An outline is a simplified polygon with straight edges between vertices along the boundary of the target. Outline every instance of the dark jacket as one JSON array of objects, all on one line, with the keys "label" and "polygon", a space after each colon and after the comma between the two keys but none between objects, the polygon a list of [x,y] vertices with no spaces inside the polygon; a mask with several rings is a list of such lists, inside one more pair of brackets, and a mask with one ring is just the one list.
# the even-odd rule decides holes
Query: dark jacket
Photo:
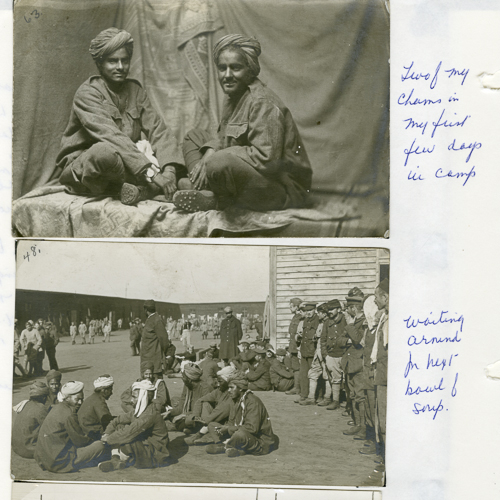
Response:
[{"label": "dark jacket", "polygon": [[[267,176],[275,177],[282,172],[286,172],[303,189],[307,190],[311,188],[312,169],[303,143],[290,111],[273,91],[256,78],[236,104],[226,97],[223,104],[222,118],[218,131],[218,138],[206,145],[218,151],[230,149],[232,153],[259,172]],[[291,205],[295,207],[296,194],[285,185],[288,194],[292,201]]]},{"label": "dark jacket", "polygon": [[220,350],[219,355],[221,359],[230,359],[238,355],[239,351],[238,348],[238,344],[243,335],[240,321],[234,316],[229,317],[231,318],[224,318],[221,323],[219,332],[220,336]]},{"label": "dark jacket", "polygon": [[234,403],[227,390],[223,392],[218,388],[213,391],[199,398],[194,405],[193,416],[202,417],[203,402],[211,405],[213,409],[209,416],[204,419],[206,425],[211,422],[214,421],[222,423],[228,419],[231,408]]},{"label": "dark jacket", "polygon": [[100,439],[107,426],[113,418],[103,395],[99,392],[94,392],[93,394],[84,400],[78,412],[78,421],[84,433],[94,440]]},{"label": "dark jacket", "polygon": [[270,374],[271,382],[273,386],[277,387],[282,379],[294,379],[294,375],[293,371],[286,366],[284,362],[280,362],[277,358],[273,358],[270,362]]},{"label": "dark jacket", "polygon": [[107,442],[112,447],[122,447],[125,445],[130,445],[125,450],[132,453],[136,461],[136,468],[138,463],[142,464],[141,467],[154,467],[165,463],[169,456],[168,446],[169,442],[167,427],[160,413],[155,409],[154,405],[149,405],[139,417],[134,416],[134,411],[116,417],[107,427],[105,433],[108,434]]},{"label": "dark jacket", "polygon": [[63,401],[53,407],[45,419],[40,430],[34,456],[35,460],[42,469],[52,472],[70,472],[75,470],[74,463],[77,448],[89,445],[94,441],[84,434],[79,424],[77,414],[73,408]]},{"label": "dark jacket", "polygon": [[270,365],[267,359],[261,359],[258,364],[250,366],[249,373],[246,375],[249,382],[249,387],[251,390],[266,391],[271,390]]},{"label": "dark jacket", "polygon": [[311,318],[304,318],[303,324],[303,328],[302,337],[300,341],[300,350],[302,357],[314,357],[317,341],[316,334],[320,321],[318,315],[314,314]]},{"label": "dark jacket", "polygon": [[171,411],[170,416],[174,417],[183,414],[187,415],[193,412],[196,403],[198,399],[213,391],[213,387],[205,382],[201,381],[192,383],[192,389],[188,389],[184,384],[183,390],[179,399]]},{"label": "dark jacket", "polygon": [[49,411],[49,407],[39,401],[29,400],[25,405],[21,412],[15,415],[12,428],[12,448],[15,453],[24,458],[32,459],[34,455],[39,433],[41,426]]},{"label": "dark jacket", "polygon": [[363,313],[360,317],[356,318],[353,324],[347,325],[345,329],[346,335],[352,342],[352,344],[347,345],[347,349],[342,358],[341,365],[344,372],[351,374],[353,374],[361,371],[363,367],[363,356],[364,350],[361,342],[363,339],[367,327],[365,315]]},{"label": "dark jacket", "polygon": [[244,429],[250,433],[259,440],[262,448],[260,455],[266,454],[278,448],[278,437],[274,434],[268,412],[261,400],[251,392],[247,391],[243,396],[241,400],[232,407],[228,422],[229,425]]},{"label": "dark jacket", "polygon": [[344,353],[347,340],[345,332],[345,328],[347,325],[345,318],[343,314],[339,314],[336,319],[327,318],[324,323],[320,341],[322,357],[325,359],[327,355],[331,357],[342,357]]},{"label": "dark jacket", "polygon": [[154,373],[162,372],[162,364],[164,357],[164,352],[166,351],[170,344],[167,331],[163,322],[158,314],[154,312],[146,321],[142,332],[141,353],[141,363],[146,360],[154,362]]},{"label": "dark jacket", "polygon": [[298,326],[303,317],[302,318],[302,314],[296,313],[293,317],[290,323],[288,331],[290,340],[289,341],[289,348],[297,348],[296,336],[297,332]]},{"label": "dark jacket", "polygon": [[209,384],[213,387],[216,385],[217,373],[220,369],[217,363],[214,359],[207,356],[197,365],[202,369],[203,373],[201,379],[205,382]]},{"label": "dark jacket", "polygon": [[[61,149],[56,160],[57,166],[62,171],[84,152],[96,143],[103,142],[115,147],[123,161],[126,172],[140,180],[150,163],[146,156],[135,146],[143,134],[150,143],[160,166],[173,165],[184,165],[183,155],[172,132],[152,106],[146,93],[138,81],[131,79],[127,80],[120,92],[121,104],[114,93],[110,92],[101,76],[92,76],[80,86],[75,95],[69,121],[61,141]],[[167,168],[175,173],[175,166]]]}]

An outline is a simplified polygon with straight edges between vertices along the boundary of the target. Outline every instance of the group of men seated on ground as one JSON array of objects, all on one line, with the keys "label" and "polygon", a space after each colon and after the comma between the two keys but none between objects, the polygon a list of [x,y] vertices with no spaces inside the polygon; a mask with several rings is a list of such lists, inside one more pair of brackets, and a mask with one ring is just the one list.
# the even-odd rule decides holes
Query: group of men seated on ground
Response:
[{"label": "group of men seated on ground", "polygon": [[216,371],[210,370],[211,378],[204,375],[204,367],[190,361],[182,362],[183,391],[177,402],[172,404],[166,383],[153,374],[154,363],[146,361],[141,364],[141,376],[121,396],[123,413],[117,416],[111,414],[107,402],[113,393],[114,380],[110,375],[103,375],[94,380],[94,393],[84,399],[84,383],[73,380],[61,386],[61,372],[52,371],[47,374],[47,384],[36,380],[30,387],[30,398],[14,406],[16,414],[13,425],[12,449],[21,457],[34,459],[42,469],[52,472],[72,472],[82,468],[98,466],[103,473],[120,470],[132,465],[138,468],[153,468],[170,465],[169,431],[184,432],[187,445],[207,445],[207,454],[225,454],[229,457],[238,457],[246,454],[266,455],[278,447],[278,438],[273,432],[269,415],[262,401],[249,390],[249,383],[244,373],[229,366]]},{"label": "group of men seated on ground", "polygon": [[206,130],[194,129],[188,132],[180,147],[174,134],[154,108],[141,84],[136,80],[128,78],[133,50],[133,37],[124,30],[110,28],[101,32],[91,41],[89,51],[97,67],[98,75],[90,77],[76,92],[67,127],[62,138],[60,151],[56,160],[58,170],[62,172],[59,180],[70,193],[86,196],[116,196],[125,204],[130,205],[161,195],[181,209],[188,212],[225,208],[232,205],[256,211],[279,210],[307,205],[312,171],[305,148],[291,113],[275,93],[259,80],[261,46],[257,39],[234,34],[225,36],[215,44],[212,54],[219,82],[225,95],[217,137],[212,137]]}]

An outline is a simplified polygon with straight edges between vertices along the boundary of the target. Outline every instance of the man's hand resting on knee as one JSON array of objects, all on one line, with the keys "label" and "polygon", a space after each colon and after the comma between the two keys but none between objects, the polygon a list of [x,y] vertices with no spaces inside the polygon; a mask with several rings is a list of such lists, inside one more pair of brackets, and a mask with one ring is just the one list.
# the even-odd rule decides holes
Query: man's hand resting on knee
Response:
[{"label": "man's hand resting on knee", "polygon": [[190,173],[189,177],[192,183],[196,190],[200,190],[207,189],[209,186],[208,179],[206,173],[206,163],[209,158],[215,153],[214,149],[208,148],[203,156],[203,158],[198,162]]},{"label": "man's hand resting on knee", "polygon": [[177,191],[177,184],[176,177],[175,173],[167,170],[162,173],[158,173],[154,178],[153,176],[152,182],[161,188],[167,200],[168,201],[172,201],[173,194]]}]

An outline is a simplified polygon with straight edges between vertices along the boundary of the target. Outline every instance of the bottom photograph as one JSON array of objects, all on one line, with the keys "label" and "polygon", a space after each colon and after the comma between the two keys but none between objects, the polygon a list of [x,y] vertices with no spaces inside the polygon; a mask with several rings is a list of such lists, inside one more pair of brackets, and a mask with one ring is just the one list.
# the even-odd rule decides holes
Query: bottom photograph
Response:
[{"label": "bottom photograph", "polygon": [[16,297],[14,339],[13,410],[11,469],[14,481],[133,482],[188,484],[311,486],[385,486],[389,284],[389,251],[379,248],[271,246],[51,241],[22,240],[17,243]]}]

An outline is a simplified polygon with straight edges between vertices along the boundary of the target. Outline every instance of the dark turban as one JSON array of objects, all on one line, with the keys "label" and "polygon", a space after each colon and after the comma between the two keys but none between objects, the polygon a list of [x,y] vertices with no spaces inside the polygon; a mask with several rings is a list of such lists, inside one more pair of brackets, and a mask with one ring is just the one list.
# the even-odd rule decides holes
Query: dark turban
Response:
[{"label": "dark turban", "polygon": [[234,375],[229,378],[228,383],[231,384],[231,383],[243,390],[248,390],[248,381],[244,373],[240,372],[236,372]]},{"label": "dark turban", "polygon": [[144,361],[142,361],[140,366],[141,372],[141,374],[144,374],[146,370],[150,369],[153,373],[154,369],[154,364],[152,361],[146,360]]},{"label": "dark turban", "polygon": [[217,65],[221,53],[226,50],[235,50],[243,55],[246,59],[249,67],[255,77],[260,73],[260,67],[258,58],[261,53],[261,46],[257,39],[251,37],[247,37],[237,34],[230,34],[220,39],[215,46],[213,50],[214,63]]},{"label": "dark turban", "polygon": [[56,370],[50,370],[46,375],[46,379],[48,383],[49,381],[54,379],[58,382],[61,382],[62,374],[62,373]]},{"label": "dark turban", "polygon": [[46,384],[40,381],[35,381],[30,387],[29,392],[30,398],[34,397],[38,397],[47,396],[49,393],[49,389]]},{"label": "dark turban", "polygon": [[133,51],[133,38],[127,31],[118,29],[113,27],[100,32],[91,42],[89,51],[95,62],[96,61],[104,59],[103,58],[124,47],[131,58]]},{"label": "dark turban", "polygon": [[183,371],[187,378],[193,381],[197,381],[200,380],[203,373],[202,369],[196,364],[194,363],[186,363],[186,364]]}]

